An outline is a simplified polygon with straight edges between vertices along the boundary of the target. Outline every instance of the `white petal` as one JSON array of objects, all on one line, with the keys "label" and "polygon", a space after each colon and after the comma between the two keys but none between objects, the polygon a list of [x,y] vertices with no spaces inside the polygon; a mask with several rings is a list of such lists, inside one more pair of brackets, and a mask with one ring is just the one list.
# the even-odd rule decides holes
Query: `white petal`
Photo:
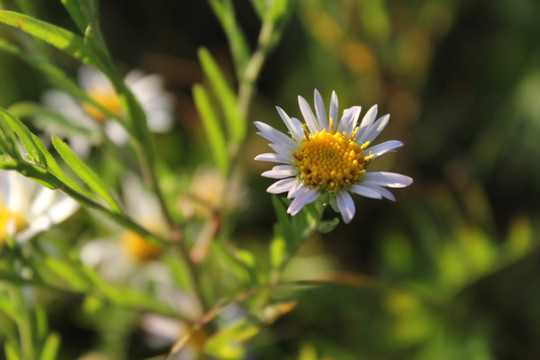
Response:
[{"label": "white petal", "polygon": [[334,125],[334,129],[336,128],[338,120],[338,99],[337,95],[335,91],[332,92],[330,107],[329,117],[332,118]]},{"label": "white petal", "polygon": [[319,195],[319,191],[315,188],[311,189],[304,187],[306,190],[296,196],[288,208],[286,212],[293,216],[297,214],[304,206],[310,203],[316,199]]},{"label": "white petal", "polygon": [[377,191],[383,196],[381,197],[383,197],[392,201],[395,201],[395,196],[387,189],[380,186],[373,185],[370,185],[372,188],[376,186]]},{"label": "white petal", "polygon": [[2,175],[6,177],[7,189],[5,206],[13,212],[23,213],[26,216],[31,204],[31,200],[34,193],[37,188],[37,184],[20,174],[14,171],[2,171]]},{"label": "white petal", "polygon": [[117,122],[113,120],[109,120],[104,125],[104,130],[107,135],[115,144],[119,145],[123,145],[127,143],[129,139],[129,135],[125,128]]},{"label": "white petal", "polygon": [[404,145],[401,141],[395,140],[390,140],[377,145],[376,145],[365,150],[364,153],[368,155],[373,154],[373,158],[375,158],[402,146]]},{"label": "white petal", "polygon": [[314,91],[314,100],[316,113],[318,120],[318,124],[323,128],[328,128],[328,121],[325,108],[324,103],[320,94],[318,90],[316,88]]},{"label": "white petal", "polygon": [[151,131],[155,133],[163,133],[167,132],[172,129],[174,123],[174,119],[173,114],[165,109],[153,109],[151,110],[146,110],[148,116],[147,118],[148,122],[148,126]]},{"label": "white petal", "polygon": [[388,114],[382,117],[370,126],[364,131],[362,132],[361,136],[357,136],[356,139],[357,143],[362,144],[368,141],[371,142],[379,135],[389,122],[390,115]]},{"label": "white petal", "polygon": [[336,198],[338,207],[345,223],[349,223],[353,219],[355,212],[355,205],[353,200],[350,194],[346,191],[339,191]]},{"label": "white petal", "polygon": [[351,191],[355,193],[365,197],[377,199],[381,199],[381,194],[377,191],[370,187],[362,185],[353,185],[348,189]]},{"label": "white petal", "polygon": [[16,238],[18,243],[24,243],[33,237],[38,233],[49,229],[53,225],[62,222],[74,213],[79,207],[78,203],[68,197],[64,197],[63,199],[54,205],[48,208],[46,212],[39,216],[30,223],[29,227],[18,234]]},{"label": "white petal", "polygon": [[288,178],[286,179],[282,179],[277,181],[267,188],[267,192],[274,194],[277,194],[289,191],[292,187],[294,185],[298,182],[296,178]]},{"label": "white petal", "polygon": [[283,159],[287,159],[287,161],[285,162],[290,163],[291,161],[291,154],[290,156],[291,150],[282,146],[275,144],[271,143],[270,142],[269,147],[272,148],[279,157]]},{"label": "white petal", "polygon": [[302,182],[298,181],[297,182],[297,183],[293,185],[294,186],[288,191],[287,198],[289,199],[293,199],[300,193],[307,190],[303,188],[308,188]]},{"label": "white petal", "polygon": [[264,153],[257,155],[254,159],[254,160],[261,161],[274,162],[288,164],[289,162],[289,158],[284,158],[281,155],[273,153]]},{"label": "white petal", "polygon": [[354,106],[344,110],[342,118],[339,123],[338,130],[340,133],[344,131],[350,135],[356,126],[361,110],[361,106]]},{"label": "white petal", "polygon": [[322,130],[322,129],[317,122],[316,118],[307,102],[303,97],[299,96],[298,98],[299,106],[304,118],[307,125],[311,133],[315,133],[318,131]]},{"label": "white petal", "polygon": [[273,169],[268,171],[263,172],[262,175],[264,177],[280,179],[287,177],[295,176],[298,172],[298,170],[294,167],[290,165],[280,165],[273,167]]},{"label": "white petal", "polygon": [[34,199],[30,211],[31,217],[36,217],[42,214],[49,208],[58,192],[44,187],[42,187],[37,194]]},{"label": "white petal", "polygon": [[400,188],[408,186],[412,184],[413,180],[411,177],[404,175],[396,173],[388,172],[369,172],[363,175],[362,182],[367,182],[375,184],[381,186],[385,186],[395,188]]},{"label": "white petal", "polygon": [[255,121],[254,124],[260,131],[257,134],[276,144],[280,145],[285,147],[291,151],[295,150],[297,146],[296,142],[291,138],[280,131],[267,124],[263,123],[264,122]]},{"label": "white petal", "polygon": [[363,133],[365,132],[375,119],[377,114],[378,109],[377,105],[373,105],[364,116],[360,125],[357,133],[356,138],[357,139],[361,138]]},{"label": "white petal", "polygon": [[284,122],[288,129],[291,134],[296,141],[296,142],[300,143],[304,137],[304,135],[301,122],[297,119],[289,117],[284,110],[277,106],[276,107],[278,113]]}]

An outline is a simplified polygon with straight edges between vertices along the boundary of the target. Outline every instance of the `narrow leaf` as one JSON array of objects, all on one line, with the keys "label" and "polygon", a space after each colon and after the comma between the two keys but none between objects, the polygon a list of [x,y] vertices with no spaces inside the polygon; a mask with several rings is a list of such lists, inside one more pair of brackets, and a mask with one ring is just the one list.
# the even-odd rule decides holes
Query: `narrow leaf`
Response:
[{"label": "narrow leaf", "polygon": [[234,8],[231,0],[210,0],[209,2],[224,31],[230,46],[237,74],[237,77],[243,76],[246,67],[250,57],[250,52],[244,35],[238,24],[239,24],[235,17]]},{"label": "narrow leaf", "polygon": [[89,23],[95,19],[96,11],[94,2],[90,0],[60,0],[69,13],[73,20],[77,25],[80,31],[84,32]]},{"label": "narrow leaf", "polygon": [[77,264],[62,260],[51,257],[45,257],[43,263],[43,264],[57,280],[59,280],[63,283],[78,291],[87,291],[89,288],[89,283],[81,269]]},{"label": "narrow leaf", "polygon": [[121,213],[120,207],[114,199],[105,185],[97,175],[72,151],[66,143],[54,135],[52,135],[52,141],[55,148],[62,158],[79,177],[99,196],[109,205],[114,212]]},{"label": "narrow leaf", "polygon": [[70,178],[61,170],[56,161],[50,153],[33,133],[32,135],[36,145],[39,151],[40,151],[44,158],[45,165],[48,171],[53,175],[60,181],[69,187],[83,195],[87,197],[92,198],[88,191],[87,191],[80,186],[75,181]]},{"label": "narrow leaf", "polygon": [[18,136],[22,142],[24,146],[28,152],[37,163],[42,163],[43,159],[40,153],[37,148],[35,143],[32,137],[32,134],[23,123],[8,112],[0,107],[0,124],[5,128],[13,130]]},{"label": "narrow leaf", "polygon": [[259,20],[262,20],[264,18],[265,10],[265,4],[264,0],[251,0],[251,2],[259,18]]},{"label": "narrow leaf", "polygon": [[60,336],[56,333],[50,333],[46,340],[44,344],[40,355],[39,360],[56,360],[61,341]]},{"label": "narrow leaf", "polygon": [[4,349],[6,357],[7,360],[22,360],[21,358],[15,349],[15,348],[10,342],[6,342],[4,346]]},{"label": "narrow leaf", "polygon": [[210,53],[206,48],[200,48],[198,54],[202,67],[216,94],[222,108],[224,112],[228,131],[233,141],[240,143],[244,138],[246,130],[245,122],[238,110],[237,101],[235,94],[227,82],[218,65]]},{"label": "narrow leaf", "polygon": [[85,63],[99,66],[96,58],[86,49],[82,38],[67,30],[46,22],[34,18],[20,13],[4,10],[0,10],[0,22],[17,28],[37,38],[42,40],[76,58]]},{"label": "narrow leaf", "polygon": [[195,104],[200,115],[206,132],[211,150],[215,161],[218,167],[223,174],[227,174],[229,167],[229,162],[227,154],[226,142],[224,134],[216,114],[213,109],[209,98],[204,88],[201,85],[197,84],[193,87],[193,93]]},{"label": "narrow leaf", "polygon": [[295,255],[297,248],[296,242],[296,237],[294,231],[292,227],[284,205],[281,200],[278,196],[272,196],[272,201],[277,218],[278,222],[276,225],[279,234],[284,238],[289,256]]}]

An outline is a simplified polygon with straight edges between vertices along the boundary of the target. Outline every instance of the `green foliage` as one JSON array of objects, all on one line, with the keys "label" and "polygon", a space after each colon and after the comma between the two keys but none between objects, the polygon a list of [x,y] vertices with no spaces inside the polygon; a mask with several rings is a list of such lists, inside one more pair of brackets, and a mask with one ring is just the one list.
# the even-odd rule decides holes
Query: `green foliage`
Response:
[{"label": "green foliage", "polygon": [[[416,359],[481,359],[525,357],[535,354],[540,328],[537,231],[540,172],[537,165],[540,74],[537,58],[538,4],[529,0],[510,5],[503,1],[479,4],[442,1],[397,2],[371,1],[251,0],[247,9],[230,0],[187,3],[101,3],[96,0],[60,0],[56,7],[25,0],[2,2],[0,52],[2,74],[0,124],[0,341],[5,359],[38,360],[89,358],[176,358],[188,353],[222,359],[356,359],[361,358]],[[339,89],[341,109],[360,103],[364,110],[374,103],[393,116],[388,136],[406,142],[403,153],[386,155],[384,167],[415,176],[415,184],[399,194],[396,203],[355,197],[356,215],[350,225],[340,225],[340,218],[325,216],[338,209],[335,197],[326,194],[294,216],[287,214],[288,199],[263,193],[270,180],[258,178],[267,165],[251,161],[264,145],[253,133],[252,120],[279,123],[272,104],[289,108],[299,94],[305,97],[315,86],[325,96]],[[82,63],[104,75],[116,94],[114,110],[72,77]],[[146,89],[167,85],[173,96],[155,98],[150,107],[133,83],[125,83],[124,70],[138,63],[164,77],[146,76],[137,86]],[[50,86],[72,100],[89,124],[78,123],[77,116],[37,101]],[[172,131],[154,134],[151,111],[172,99],[178,100]],[[8,178],[15,171],[41,186],[27,189]],[[211,163],[222,176],[201,180],[196,174]],[[70,198],[83,208],[59,224]],[[231,180],[240,172],[244,177],[238,194]],[[120,127],[127,141],[116,139],[110,129]],[[130,17],[109,13],[129,5]],[[213,33],[218,26],[224,32],[223,41]],[[191,5],[210,14],[190,13]],[[101,116],[98,124],[90,108]],[[163,56],[174,47],[174,56]]]},{"label": "green foliage", "polygon": [[99,196],[106,201],[107,204],[111,207],[112,211],[121,213],[120,207],[114,199],[105,185],[97,175],[70,149],[68,145],[54,135],[52,137],[53,145],[67,165]]}]

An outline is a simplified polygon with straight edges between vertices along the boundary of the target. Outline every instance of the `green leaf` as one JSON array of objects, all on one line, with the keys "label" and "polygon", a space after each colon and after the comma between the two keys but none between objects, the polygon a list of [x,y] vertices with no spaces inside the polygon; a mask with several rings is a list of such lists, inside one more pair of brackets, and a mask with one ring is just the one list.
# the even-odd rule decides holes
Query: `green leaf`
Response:
[{"label": "green leaf", "polygon": [[8,316],[15,321],[16,321],[20,318],[21,314],[20,315],[19,310],[16,305],[12,302],[11,302],[9,298],[3,294],[0,294],[0,309],[4,314]]},{"label": "green leaf", "polygon": [[245,263],[240,261],[237,257],[233,255],[225,245],[219,242],[215,242],[211,249],[217,260],[223,264],[223,268],[231,272],[239,279],[244,283],[252,281],[253,279],[251,270],[247,267]]},{"label": "green leaf", "polygon": [[44,344],[40,355],[39,360],[56,360],[61,341],[60,336],[56,333],[50,333],[46,340]]},{"label": "green leaf", "polygon": [[198,52],[199,57],[202,67],[216,94],[222,108],[224,112],[228,131],[233,141],[240,143],[244,139],[246,131],[245,121],[238,110],[237,99],[235,94],[227,82],[218,65],[210,53],[206,48],[200,48]]},{"label": "green leaf", "polygon": [[48,271],[58,280],[76,290],[82,292],[88,290],[90,285],[85,275],[81,270],[81,267],[76,263],[51,257],[45,257],[43,260],[43,264]]},{"label": "green leaf", "polygon": [[35,317],[35,332],[37,336],[38,341],[42,341],[41,340],[46,338],[48,331],[48,327],[47,314],[43,306],[37,306],[34,311]]},{"label": "green leaf", "polygon": [[265,4],[264,0],[251,0],[251,2],[260,20],[261,20],[264,18],[265,10]]},{"label": "green leaf", "polygon": [[231,0],[210,0],[209,2],[225,33],[228,40],[235,65],[236,72],[238,77],[242,76],[244,73],[250,58],[250,52],[244,35],[238,24],[239,24],[235,17],[234,8]]},{"label": "green leaf", "polygon": [[7,360],[22,360],[22,359],[19,355],[15,349],[15,345],[14,347],[10,342],[6,342],[4,346],[4,349],[6,357]]},{"label": "green leaf", "polygon": [[67,10],[74,21],[77,25],[80,31],[84,33],[87,26],[96,19],[97,9],[97,2],[93,0],[61,0],[62,3]]},{"label": "green leaf", "polygon": [[328,233],[334,230],[336,227],[340,222],[339,218],[336,217],[331,220],[321,221],[321,222],[318,226],[318,231],[320,231],[322,233]]},{"label": "green leaf", "polygon": [[277,21],[287,14],[288,9],[290,4],[290,0],[274,0],[268,8],[268,9],[265,13],[264,17],[270,21],[275,22]]},{"label": "green leaf", "polygon": [[272,240],[270,244],[270,261],[273,268],[278,268],[286,261],[287,257],[287,246],[284,237],[277,233]]},{"label": "green leaf", "polygon": [[297,242],[296,237],[284,205],[280,197],[276,196],[272,196],[272,200],[275,212],[276,212],[278,223],[276,224],[278,232],[284,238],[289,255],[296,253],[297,247]]},{"label": "green leaf", "polygon": [[40,152],[39,152],[33,139],[31,133],[23,123],[8,112],[4,109],[0,108],[0,122],[1,126],[5,129],[10,129],[14,131],[18,136],[26,149],[35,162],[42,163],[43,159]]},{"label": "green leaf", "polygon": [[114,212],[123,213],[120,207],[114,199],[105,185],[97,175],[71,150],[67,144],[53,134],[52,137],[52,141],[55,148],[63,159],[78,176],[99,196],[109,205]]},{"label": "green leaf", "polygon": [[193,93],[195,104],[200,115],[207,135],[209,144],[215,161],[222,174],[227,174],[229,167],[229,161],[227,153],[226,142],[224,134],[219,122],[218,118],[213,109],[209,98],[204,88],[201,85],[197,84],[193,86]]},{"label": "green leaf", "polygon": [[88,51],[85,46],[82,38],[67,30],[46,22],[34,18],[20,13],[4,10],[0,10],[0,22],[17,28],[63,51],[81,61],[87,64],[91,64],[99,68],[99,63],[93,54]]},{"label": "green leaf", "polygon": [[34,138],[36,146],[43,156],[46,167],[49,173],[50,173],[63,183],[74,190],[87,197],[92,198],[92,196],[84,189],[71,179],[61,170],[56,161],[50,153],[33,133],[32,136]]},{"label": "green leaf", "polygon": [[245,358],[246,347],[243,345],[246,341],[257,335],[263,326],[273,323],[277,318],[289,312],[294,308],[295,304],[290,302],[285,302],[268,305],[254,316],[252,315],[238,320],[214,334],[205,342],[205,351],[208,355],[215,356],[221,359],[241,359]]}]

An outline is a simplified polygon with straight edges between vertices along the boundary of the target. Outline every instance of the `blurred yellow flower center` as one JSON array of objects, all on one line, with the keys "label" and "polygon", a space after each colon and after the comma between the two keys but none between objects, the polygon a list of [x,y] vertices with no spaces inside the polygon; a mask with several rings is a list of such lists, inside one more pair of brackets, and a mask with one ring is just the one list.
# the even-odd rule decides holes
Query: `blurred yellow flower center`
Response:
[{"label": "blurred yellow flower center", "polygon": [[341,133],[333,131],[333,126],[332,119],[330,119],[330,133],[325,129],[315,134],[310,134],[305,131],[305,138],[300,145],[296,153],[292,155],[299,172],[300,181],[312,188],[327,191],[337,191],[342,189],[346,189],[352,185],[359,182],[365,172],[365,168],[372,156],[363,156],[363,152],[369,144],[369,141],[359,146],[354,140],[357,130],[353,131],[351,135],[347,136],[346,132]]},{"label": "blurred yellow flower center", "polygon": [[138,234],[132,231],[125,231],[122,241],[122,245],[129,256],[134,260],[138,262],[143,262],[156,259],[161,255],[161,248],[150,243],[144,238]]},{"label": "blurred yellow flower center", "polygon": [[19,213],[15,213],[10,211],[0,202],[0,245],[4,243],[8,235],[8,226],[14,226],[15,233],[22,230],[27,227],[27,223],[23,215]]},{"label": "blurred yellow flower center", "polygon": [[[118,97],[114,91],[90,90],[88,92],[89,97],[93,99],[94,101],[113,114],[120,116],[121,112],[121,109]],[[94,119],[99,123],[103,124],[107,118],[99,109],[92,105],[87,103],[83,103],[83,109]]]}]

